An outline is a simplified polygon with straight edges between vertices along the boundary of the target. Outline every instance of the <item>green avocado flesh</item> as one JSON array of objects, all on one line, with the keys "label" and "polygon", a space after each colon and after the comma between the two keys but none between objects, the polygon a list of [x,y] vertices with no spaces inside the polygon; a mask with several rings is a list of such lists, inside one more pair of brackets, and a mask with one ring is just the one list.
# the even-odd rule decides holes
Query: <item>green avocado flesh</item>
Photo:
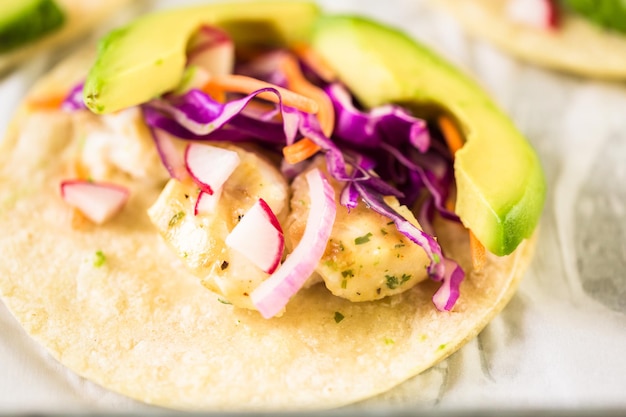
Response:
[{"label": "green avocado flesh", "polygon": [[188,40],[201,24],[205,24],[223,27],[230,33],[236,44],[287,44],[306,41],[313,25],[319,14],[318,6],[310,3],[276,1],[256,3],[237,2],[199,6],[147,15],[127,26],[112,32],[100,42],[97,60],[88,75],[84,88],[84,102],[95,113],[109,113],[145,102],[162,93],[174,89],[178,84],[183,74],[186,61],[186,48]]},{"label": "green avocado flesh", "polygon": [[564,0],[565,5],[575,12],[579,14],[598,25],[607,29],[613,30],[626,33],[626,0]]},{"label": "green avocado flesh", "polygon": [[58,29],[62,26],[65,20],[65,16],[63,12],[53,0],[0,0],[0,53],[5,53],[24,45]]},{"label": "green avocado flesh", "polygon": [[510,254],[523,239],[529,237],[538,223],[545,197],[545,181],[538,157],[506,115],[502,113],[480,87],[445,61],[404,34],[365,19],[345,16],[325,16],[317,23],[312,39],[313,48],[324,58],[363,105],[370,107],[392,102],[414,105],[433,105],[448,112],[455,118],[465,135],[466,143],[456,154],[454,167],[457,187],[456,211],[462,221],[488,250],[497,255]]}]

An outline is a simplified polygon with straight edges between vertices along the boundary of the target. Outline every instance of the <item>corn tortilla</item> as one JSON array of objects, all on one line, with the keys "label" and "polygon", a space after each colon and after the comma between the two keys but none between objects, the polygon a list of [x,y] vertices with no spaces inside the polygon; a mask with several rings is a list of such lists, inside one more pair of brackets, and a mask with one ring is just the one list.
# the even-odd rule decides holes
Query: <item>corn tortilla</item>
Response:
[{"label": "corn tortilla", "polygon": [[557,70],[582,76],[610,80],[626,80],[626,36],[621,34],[602,29],[582,18],[568,13],[562,15],[558,27],[553,30],[543,30],[532,26],[514,22],[507,16],[506,7],[509,0],[432,0],[433,4],[441,6],[452,14],[462,25],[467,30],[474,35],[487,40],[499,48],[525,61]]},{"label": "corn tortilla", "polygon": [[[535,240],[526,241],[510,256],[499,258],[491,255],[481,273],[470,272],[461,287],[462,295],[452,312],[438,312],[430,300],[438,285],[428,280],[400,295],[374,302],[353,303],[333,296],[321,284],[300,292],[288,305],[284,316],[265,321],[257,312],[232,308],[204,287],[163,242],[145,212],[158,196],[160,188],[128,183],[132,195],[125,209],[106,225],[71,228],[71,210],[60,198],[58,188],[79,139],[73,133],[73,113],[35,112],[22,105],[0,148],[0,253],[0,293],[2,300],[34,340],[46,347],[57,360],[72,371],[110,390],[150,404],[186,410],[300,410],[338,407],[387,391],[445,358],[477,334],[509,302],[530,260]],[[90,55],[81,54],[66,61],[35,86],[29,97],[67,90],[84,75],[90,62]],[[467,271],[471,271],[466,230],[455,224],[439,223],[439,239],[448,254],[457,259]],[[40,134],[38,149],[20,143],[25,131],[34,127]]]}]

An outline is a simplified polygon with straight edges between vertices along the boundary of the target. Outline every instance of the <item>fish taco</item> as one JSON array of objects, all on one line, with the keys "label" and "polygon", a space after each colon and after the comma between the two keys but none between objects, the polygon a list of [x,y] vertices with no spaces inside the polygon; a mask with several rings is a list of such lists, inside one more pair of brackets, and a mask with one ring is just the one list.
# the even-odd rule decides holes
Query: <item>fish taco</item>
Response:
[{"label": "fish taco", "polygon": [[[314,3],[266,2],[205,5],[147,15],[103,38],[97,51],[82,51],[61,64],[36,84],[20,108],[1,146],[0,295],[25,330],[69,369],[103,387],[150,404],[186,410],[295,410],[329,408],[351,403],[385,392],[441,361],[479,333],[512,296],[529,263],[545,195],[543,172],[536,154],[515,127],[474,82],[404,34],[361,17],[324,14]],[[62,96],[58,108],[40,104]]]},{"label": "fish taco", "polygon": [[433,0],[433,4],[441,6],[451,13],[469,32],[487,40],[503,50],[525,61],[557,70],[581,76],[610,80],[626,80],[626,4],[620,0],[604,0],[600,2],[577,0]]}]

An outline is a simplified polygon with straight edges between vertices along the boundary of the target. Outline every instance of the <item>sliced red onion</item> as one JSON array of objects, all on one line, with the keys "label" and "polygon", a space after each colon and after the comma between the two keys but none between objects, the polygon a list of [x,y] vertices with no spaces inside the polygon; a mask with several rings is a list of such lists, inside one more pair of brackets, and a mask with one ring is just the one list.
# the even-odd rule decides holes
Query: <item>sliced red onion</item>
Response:
[{"label": "sliced red onion", "polygon": [[537,28],[547,30],[556,28],[558,24],[558,7],[554,0],[509,0],[506,8],[506,12],[508,16],[512,21]]},{"label": "sliced red onion", "polygon": [[219,201],[222,193],[223,187],[221,187],[210,194],[201,190],[194,206],[194,215],[198,215],[211,214],[215,213]]},{"label": "sliced red onion", "polygon": [[213,194],[213,190],[221,188],[224,183],[240,163],[239,155],[234,151],[214,146],[194,142],[186,146],[185,153],[185,162],[188,172],[202,191],[209,194]]},{"label": "sliced red onion", "polygon": [[225,240],[227,246],[239,252],[266,273],[271,274],[277,269],[280,264],[284,249],[284,236],[282,228],[276,216],[268,205],[263,199],[259,199],[244,215]]},{"label": "sliced red onion", "polygon": [[251,301],[265,319],[273,317],[284,309],[291,297],[295,295],[314,271],[324,253],[335,220],[336,210],[334,191],[319,169],[314,169],[305,174],[309,186],[310,208],[303,237],[293,251],[279,268],[266,280],[259,285],[251,294]]},{"label": "sliced red onion", "polygon": [[188,66],[197,66],[203,69],[212,75],[223,75],[232,73],[234,67],[235,57],[234,43],[226,32],[216,27],[204,25],[200,28],[191,39],[187,49]]},{"label": "sliced red onion", "polygon": [[163,164],[172,178],[182,181],[189,177],[184,158],[183,153],[175,144],[176,138],[172,137],[169,133],[163,130],[151,127],[150,130],[155,143],[156,148]]},{"label": "sliced red onion", "polygon": [[67,180],[60,183],[61,196],[68,204],[77,209],[93,222],[97,224],[101,224],[108,220],[121,210],[128,199],[129,195],[129,190],[116,184],[91,182],[86,180]]}]

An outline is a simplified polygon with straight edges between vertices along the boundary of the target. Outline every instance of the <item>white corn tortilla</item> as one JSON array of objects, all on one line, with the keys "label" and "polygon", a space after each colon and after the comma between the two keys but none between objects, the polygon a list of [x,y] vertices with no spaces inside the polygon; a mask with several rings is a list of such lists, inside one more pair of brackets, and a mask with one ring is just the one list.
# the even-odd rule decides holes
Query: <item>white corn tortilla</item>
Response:
[{"label": "white corn tortilla", "polygon": [[93,30],[98,23],[111,16],[114,12],[128,2],[128,0],[55,0],[65,14],[66,19],[62,26],[57,30],[48,34],[41,38],[5,53],[0,53],[0,73],[18,63],[32,56],[68,42],[79,37],[90,30]]},{"label": "white corn tortilla", "polygon": [[431,0],[434,4],[442,6],[454,16],[470,33],[487,40],[503,50],[531,63],[582,76],[611,80],[626,80],[626,35],[608,31],[594,25],[582,18],[571,14],[563,14],[558,29],[552,30],[543,30],[532,26],[514,22],[507,16],[506,7],[508,0]]},{"label": "white corn tortilla", "polygon": [[[491,256],[481,273],[470,272],[461,289],[462,295],[452,312],[438,312],[430,300],[438,285],[429,280],[398,296],[375,302],[353,303],[330,295],[321,284],[300,293],[289,303],[283,317],[266,320],[254,311],[240,310],[224,304],[189,273],[161,239],[145,213],[161,190],[128,183],[133,195],[124,210],[104,226],[71,227],[71,210],[59,197],[59,182],[66,177],[65,167],[79,138],[72,137],[72,113],[33,112],[23,105],[0,146],[0,274],[0,297],[34,340],[46,347],[57,360],[78,374],[106,388],[147,403],[184,410],[298,410],[330,408],[358,401],[388,390],[445,358],[478,333],[510,300],[530,260],[535,240],[523,242],[513,255],[502,258]],[[82,54],[66,61],[36,85],[29,98],[61,93],[83,77],[91,58]],[[467,233],[461,226],[442,223],[439,238],[444,248],[470,271]],[[32,128],[41,135],[36,149],[19,141]],[[104,266],[94,267],[95,253],[102,250],[107,259]],[[335,320],[336,311],[345,317],[338,324]]]}]

